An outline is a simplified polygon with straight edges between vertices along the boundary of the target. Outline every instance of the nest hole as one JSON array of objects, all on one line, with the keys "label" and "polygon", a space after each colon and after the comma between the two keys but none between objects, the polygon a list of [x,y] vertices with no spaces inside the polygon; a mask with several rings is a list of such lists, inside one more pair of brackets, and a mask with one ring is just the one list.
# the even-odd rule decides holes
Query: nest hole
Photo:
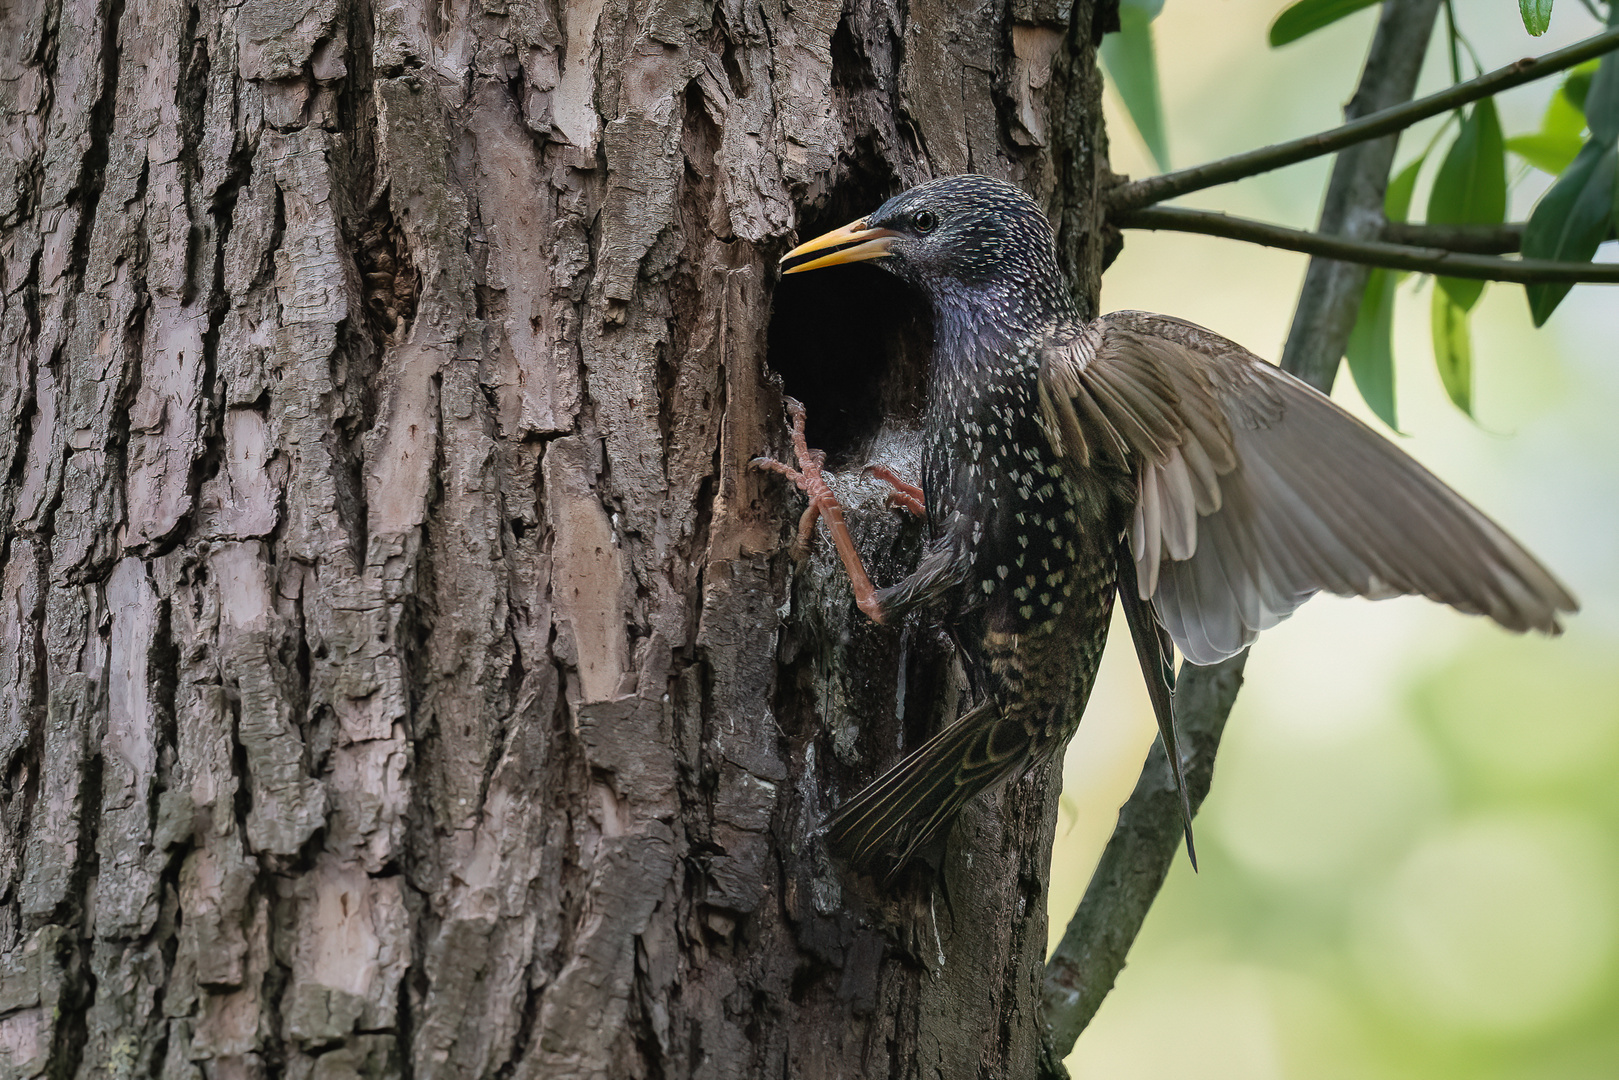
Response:
[{"label": "nest hole", "polygon": [[[767,364],[780,377],[784,392],[806,405],[808,444],[826,452],[828,467],[835,470],[861,466],[876,435],[884,426],[920,427],[926,400],[927,373],[932,353],[931,317],[926,302],[898,279],[873,263],[855,263],[781,277],[775,290],[767,343]],[[805,241],[875,210],[888,196],[892,183],[847,183],[834,190],[823,206],[803,211],[798,237]]]}]

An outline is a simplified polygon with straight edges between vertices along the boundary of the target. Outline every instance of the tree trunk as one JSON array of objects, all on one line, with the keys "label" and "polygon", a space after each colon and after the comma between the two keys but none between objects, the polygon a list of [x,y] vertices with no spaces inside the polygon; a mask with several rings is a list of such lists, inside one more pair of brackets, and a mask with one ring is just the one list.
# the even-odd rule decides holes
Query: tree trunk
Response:
[{"label": "tree trunk", "polygon": [[819,817],[954,708],[950,652],[926,621],[888,630],[861,622],[824,550],[799,567],[785,553],[798,501],[748,459],[785,448],[782,390],[810,404],[812,436],[842,465],[879,581],[901,573],[919,540],[857,476],[869,457],[912,463],[928,335],[913,302],[865,267],[780,286],[773,264],[793,238],[855,217],[916,178],[968,170],[1012,177],[1050,202],[1085,309],[1093,309],[1102,254],[1095,214],[1101,143],[1092,4],[1034,0],[989,7],[865,0],[743,4],[383,0],[28,0],[0,5],[0,408],[15,418],[0,434],[0,963],[0,1075],[211,1077],[1027,1077],[1034,1067],[1055,785],[1033,775],[968,812],[938,871],[880,889],[842,878],[811,837]]}]

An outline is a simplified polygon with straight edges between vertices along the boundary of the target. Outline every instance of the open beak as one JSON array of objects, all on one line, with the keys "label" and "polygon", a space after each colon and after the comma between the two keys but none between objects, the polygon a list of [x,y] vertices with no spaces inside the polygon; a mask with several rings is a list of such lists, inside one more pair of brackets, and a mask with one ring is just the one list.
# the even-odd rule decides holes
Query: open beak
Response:
[{"label": "open beak", "polygon": [[[892,230],[867,227],[865,219],[861,219],[805,243],[788,252],[780,261],[785,275],[834,265],[887,257],[892,241],[902,234]],[[793,261],[825,251],[830,253],[790,266]]]}]

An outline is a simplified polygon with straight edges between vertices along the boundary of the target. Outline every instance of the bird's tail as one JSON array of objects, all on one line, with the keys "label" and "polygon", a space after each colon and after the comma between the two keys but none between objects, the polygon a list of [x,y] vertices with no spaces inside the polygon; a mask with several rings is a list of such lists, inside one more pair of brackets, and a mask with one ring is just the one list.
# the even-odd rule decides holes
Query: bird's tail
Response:
[{"label": "bird's tail", "polygon": [[874,874],[879,866],[897,866],[949,824],[969,799],[1013,774],[1030,758],[1031,740],[1026,724],[1006,720],[992,703],[968,711],[842,805],[823,824],[820,831],[831,851],[854,870]]}]

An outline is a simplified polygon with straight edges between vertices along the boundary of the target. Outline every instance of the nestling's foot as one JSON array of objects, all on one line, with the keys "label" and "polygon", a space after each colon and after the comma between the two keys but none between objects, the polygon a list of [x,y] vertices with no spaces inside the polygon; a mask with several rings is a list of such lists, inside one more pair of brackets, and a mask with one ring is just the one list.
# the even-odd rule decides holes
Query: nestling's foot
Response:
[{"label": "nestling's foot", "polygon": [[801,518],[792,553],[795,560],[804,558],[817,518],[824,517],[835,546],[850,578],[857,605],[876,623],[884,622],[882,608],[875,596],[876,591],[865,571],[844,519],[841,505],[822,475],[825,456],[823,452],[808,448],[805,435],[806,414],[803,405],[792,398],[785,398],[792,423],[792,444],[798,465],[796,469],[772,458],[760,457],[750,461],[751,466],[784,475],[809,496],[809,505]]},{"label": "nestling's foot", "polygon": [[904,510],[921,519],[926,519],[925,494],[922,488],[906,481],[886,465],[869,465],[866,471],[874,477],[891,485],[894,489],[887,498],[887,502],[890,507]]},{"label": "nestling's foot", "polygon": [[785,476],[809,497],[809,504],[801,517],[797,534],[791,548],[791,555],[795,562],[801,562],[807,557],[809,544],[818,516],[830,509],[838,509],[841,518],[841,507],[822,474],[825,452],[808,449],[805,434],[806,411],[801,403],[789,397],[784,399],[792,422],[794,456],[798,464],[796,469],[775,459],[761,456],[749,462],[753,467]]}]

